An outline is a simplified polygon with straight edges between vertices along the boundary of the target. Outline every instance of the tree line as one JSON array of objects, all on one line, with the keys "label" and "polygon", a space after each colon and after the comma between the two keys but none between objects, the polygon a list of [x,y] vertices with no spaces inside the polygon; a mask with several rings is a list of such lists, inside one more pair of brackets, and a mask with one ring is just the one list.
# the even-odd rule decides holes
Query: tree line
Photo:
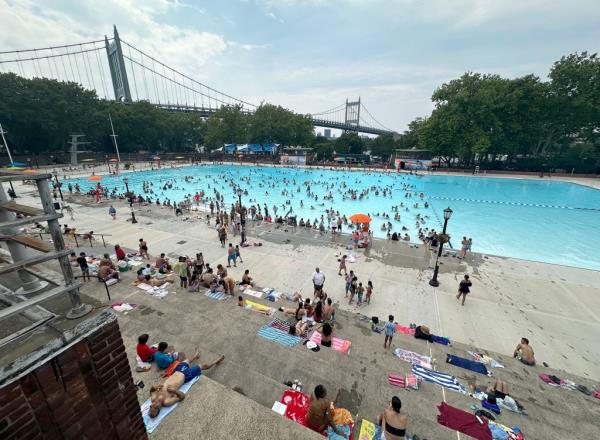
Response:
[{"label": "tree line", "polygon": [[564,56],[553,64],[546,80],[532,74],[514,78],[504,78],[499,75],[469,72],[440,86],[432,94],[434,109],[429,116],[415,118],[402,134],[384,134],[373,139],[346,132],[333,141],[315,134],[310,118],[271,104],[262,104],[251,114],[236,106],[224,107],[205,119],[194,113],[173,113],[154,107],[146,101],[124,104],[99,99],[93,91],[86,90],[77,84],[45,79],[25,79],[14,74],[0,74],[0,121],[8,131],[7,140],[17,154],[41,153],[66,151],[67,138],[73,133],[84,133],[92,151],[113,151],[108,114],[112,115],[121,151],[186,151],[202,144],[211,150],[228,143],[278,143],[285,146],[292,145],[312,146],[319,159],[331,159],[335,153],[362,153],[368,151],[386,161],[397,149],[427,149],[440,166],[485,167],[504,167],[519,163],[526,168],[576,166],[593,172],[600,164],[600,60],[596,54],[584,52]]}]

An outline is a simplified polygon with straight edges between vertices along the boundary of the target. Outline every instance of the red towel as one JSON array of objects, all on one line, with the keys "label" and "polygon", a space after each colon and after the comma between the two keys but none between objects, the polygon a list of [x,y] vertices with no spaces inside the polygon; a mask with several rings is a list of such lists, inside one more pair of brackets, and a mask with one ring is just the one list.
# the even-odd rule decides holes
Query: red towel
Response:
[{"label": "red towel", "polygon": [[437,407],[440,412],[438,416],[438,422],[443,425],[451,429],[456,430],[478,440],[492,440],[492,436],[486,420],[488,419],[482,418],[483,424],[479,422],[475,415],[464,411],[446,404],[444,401]]},{"label": "red towel", "polygon": [[405,388],[405,378],[396,374],[392,373],[388,373],[388,381],[390,385],[395,386],[402,388]]}]

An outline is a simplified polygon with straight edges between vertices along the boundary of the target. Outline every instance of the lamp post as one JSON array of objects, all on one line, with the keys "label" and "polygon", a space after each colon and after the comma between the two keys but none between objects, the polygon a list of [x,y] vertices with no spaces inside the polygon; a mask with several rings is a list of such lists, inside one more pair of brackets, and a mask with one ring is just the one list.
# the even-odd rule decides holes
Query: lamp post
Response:
[{"label": "lamp post", "polygon": [[126,192],[129,197],[130,202],[131,216],[132,220],[132,224],[136,224],[138,222],[136,219],[134,210],[133,205],[133,197],[130,192],[129,189],[128,183],[128,179],[126,176],[123,180],[125,184],[126,188]]},{"label": "lamp post", "polygon": [[[444,242],[443,240],[439,240],[438,248],[438,252],[435,265],[433,276],[429,283],[431,286],[436,287],[440,285],[437,279],[438,274],[439,270],[439,266],[438,262],[443,250],[443,246]],[[449,207],[444,210],[444,222],[442,234],[445,240],[446,234],[446,230],[448,222],[452,215],[453,212]]]},{"label": "lamp post", "polygon": [[243,211],[241,197],[244,192],[239,185],[236,191],[238,196],[239,206],[240,219],[241,231],[241,240],[240,244],[242,244],[246,241],[245,232],[245,226],[246,222],[245,217]]}]

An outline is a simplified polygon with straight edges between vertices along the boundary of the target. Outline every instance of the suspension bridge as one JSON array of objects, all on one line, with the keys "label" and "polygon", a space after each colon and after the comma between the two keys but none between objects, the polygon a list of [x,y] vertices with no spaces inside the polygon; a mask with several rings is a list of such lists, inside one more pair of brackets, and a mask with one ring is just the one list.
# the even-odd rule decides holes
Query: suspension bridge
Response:
[{"label": "suspension bridge", "polygon": [[[100,98],[117,101],[126,104],[138,101],[146,101],[157,107],[174,112],[195,112],[206,118],[224,106],[238,106],[245,114],[256,111],[257,105],[235,97],[195,80],[188,75],[167,65],[121,38],[115,26],[113,37],[66,45],[19,50],[0,51],[0,72],[11,72],[25,78],[44,78],[79,83],[82,87],[95,91]],[[379,122],[359,100],[345,102],[326,111],[309,114],[314,126],[378,135],[395,132]]]}]

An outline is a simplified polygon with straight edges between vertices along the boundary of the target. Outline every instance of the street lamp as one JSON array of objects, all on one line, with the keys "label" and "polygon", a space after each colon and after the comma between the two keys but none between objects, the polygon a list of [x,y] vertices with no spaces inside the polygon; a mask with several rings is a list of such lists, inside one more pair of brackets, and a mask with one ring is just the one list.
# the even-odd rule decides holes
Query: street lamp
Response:
[{"label": "street lamp", "polygon": [[125,184],[126,188],[126,194],[128,195],[130,203],[131,215],[132,220],[132,224],[136,224],[138,222],[136,219],[133,204],[133,195],[130,193],[128,183],[128,179],[126,176],[123,180]]},{"label": "street lamp", "polygon": [[236,192],[238,196],[239,206],[240,219],[241,231],[241,240],[240,245],[241,245],[246,241],[245,232],[245,226],[246,222],[243,210],[242,205],[241,197],[244,192],[239,185]]},{"label": "street lamp", "polygon": [[445,240],[447,239],[446,232],[448,221],[451,217],[453,212],[449,207],[444,210],[444,221],[443,230],[441,235],[438,240],[438,252],[435,265],[433,276],[429,283],[431,286],[436,287],[440,285],[437,279],[438,274],[439,270],[439,266],[438,262],[443,250],[443,245]]}]

